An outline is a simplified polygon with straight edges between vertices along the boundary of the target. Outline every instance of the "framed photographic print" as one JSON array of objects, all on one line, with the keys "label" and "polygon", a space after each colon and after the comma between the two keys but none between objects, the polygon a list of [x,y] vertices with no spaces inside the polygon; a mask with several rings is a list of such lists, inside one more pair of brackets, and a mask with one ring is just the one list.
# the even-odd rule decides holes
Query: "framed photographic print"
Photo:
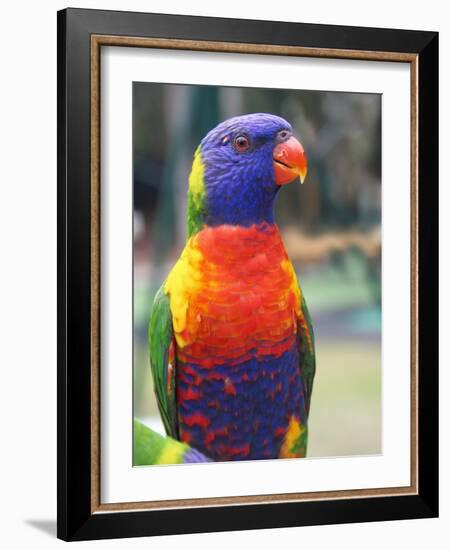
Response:
[{"label": "framed photographic print", "polygon": [[73,9],[58,12],[58,537],[73,540],[431,517],[438,515],[437,269],[438,37],[434,32],[363,28]]}]

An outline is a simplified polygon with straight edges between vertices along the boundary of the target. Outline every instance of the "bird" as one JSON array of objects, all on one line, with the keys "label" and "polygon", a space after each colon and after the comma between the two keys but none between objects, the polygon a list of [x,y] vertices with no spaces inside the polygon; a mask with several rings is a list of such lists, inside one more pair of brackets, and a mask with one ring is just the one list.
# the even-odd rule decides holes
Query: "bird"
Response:
[{"label": "bird", "polygon": [[311,318],[300,285],[283,243],[274,212],[276,199],[283,186],[299,179],[302,184],[307,174],[307,155],[286,119],[270,113],[250,113],[225,120],[209,131],[195,151],[187,191],[187,235],[184,249],[154,298],[148,329],[150,362],[154,388],[162,420],[168,436],[191,447],[212,461],[227,461],[290,458],[304,458],[307,452],[308,420],[315,369],[314,337]]},{"label": "bird", "polygon": [[165,437],[150,428],[135,418],[134,420],[133,455],[133,466],[139,466],[173,464],[185,464],[211,462],[212,461],[196,450],[186,444],[169,437]]}]

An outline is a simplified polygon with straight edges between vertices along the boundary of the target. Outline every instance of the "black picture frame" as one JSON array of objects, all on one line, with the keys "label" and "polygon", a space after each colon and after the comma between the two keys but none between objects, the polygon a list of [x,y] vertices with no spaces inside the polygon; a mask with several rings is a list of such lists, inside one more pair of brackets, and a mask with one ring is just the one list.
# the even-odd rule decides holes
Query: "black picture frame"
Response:
[{"label": "black picture frame", "polygon": [[[58,12],[58,370],[58,510],[57,537],[66,540],[77,540],[219,531],[436,517],[438,513],[438,160],[438,33],[431,32],[244,20],[78,9],[68,9]],[[93,35],[155,38],[328,49],[346,52],[394,52],[417,56],[417,79],[418,265],[418,314],[416,319],[418,335],[418,372],[417,443],[418,494],[361,498],[321,499],[310,501],[128,511],[92,512],[92,485],[97,482],[92,466],[91,415],[92,380],[91,365],[93,350],[91,334],[91,267],[93,259],[91,245],[91,39]]]}]

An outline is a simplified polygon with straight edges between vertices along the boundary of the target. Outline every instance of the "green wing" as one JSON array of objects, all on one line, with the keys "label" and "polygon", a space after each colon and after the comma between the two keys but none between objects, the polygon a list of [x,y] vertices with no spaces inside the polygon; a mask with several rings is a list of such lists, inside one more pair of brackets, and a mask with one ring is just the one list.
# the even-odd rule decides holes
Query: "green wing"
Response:
[{"label": "green wing", "polygon": [[311,398],[314,378],[316,368],[314,334],[311,319],[307,305],[302,292],[301,293],[302,298],[301,307],[301,314],[299,319],[298,342],[300,357],[300,365],[301,375],[304,387],[304,391],[306,415],[308,418],[310,408]]},{"label": "green wing", "polygon": [[174,341],[169,299],[165,293],[162,286],[157,293],[154,300],[149,325],[149,344],[150,362],[155,392],[161,417],[167,434],[178,439],[175,388],[175,371],[176,365],[174,349]]}]

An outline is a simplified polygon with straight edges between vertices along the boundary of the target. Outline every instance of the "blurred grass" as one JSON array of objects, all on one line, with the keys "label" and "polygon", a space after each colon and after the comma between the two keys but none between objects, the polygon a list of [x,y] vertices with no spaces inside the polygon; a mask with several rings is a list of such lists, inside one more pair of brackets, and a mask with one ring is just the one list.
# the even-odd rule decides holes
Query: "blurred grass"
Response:
[{"label": "blurred grass", "polygon": [[308,457],[376,454],[381,452],[381,351],[379,345],[353,341],[348,341],[343,343],[318,343],[316,350],[317,356],[317,368],[312,400],[309,423]]},{"label": "blurred grass", "polygon": [[159,416],[159,413],[154,393],[148,354],[147,347],[143,345],[135,337],[134,350],[133,389],[134,399],[134,416],[139,418]]}]

